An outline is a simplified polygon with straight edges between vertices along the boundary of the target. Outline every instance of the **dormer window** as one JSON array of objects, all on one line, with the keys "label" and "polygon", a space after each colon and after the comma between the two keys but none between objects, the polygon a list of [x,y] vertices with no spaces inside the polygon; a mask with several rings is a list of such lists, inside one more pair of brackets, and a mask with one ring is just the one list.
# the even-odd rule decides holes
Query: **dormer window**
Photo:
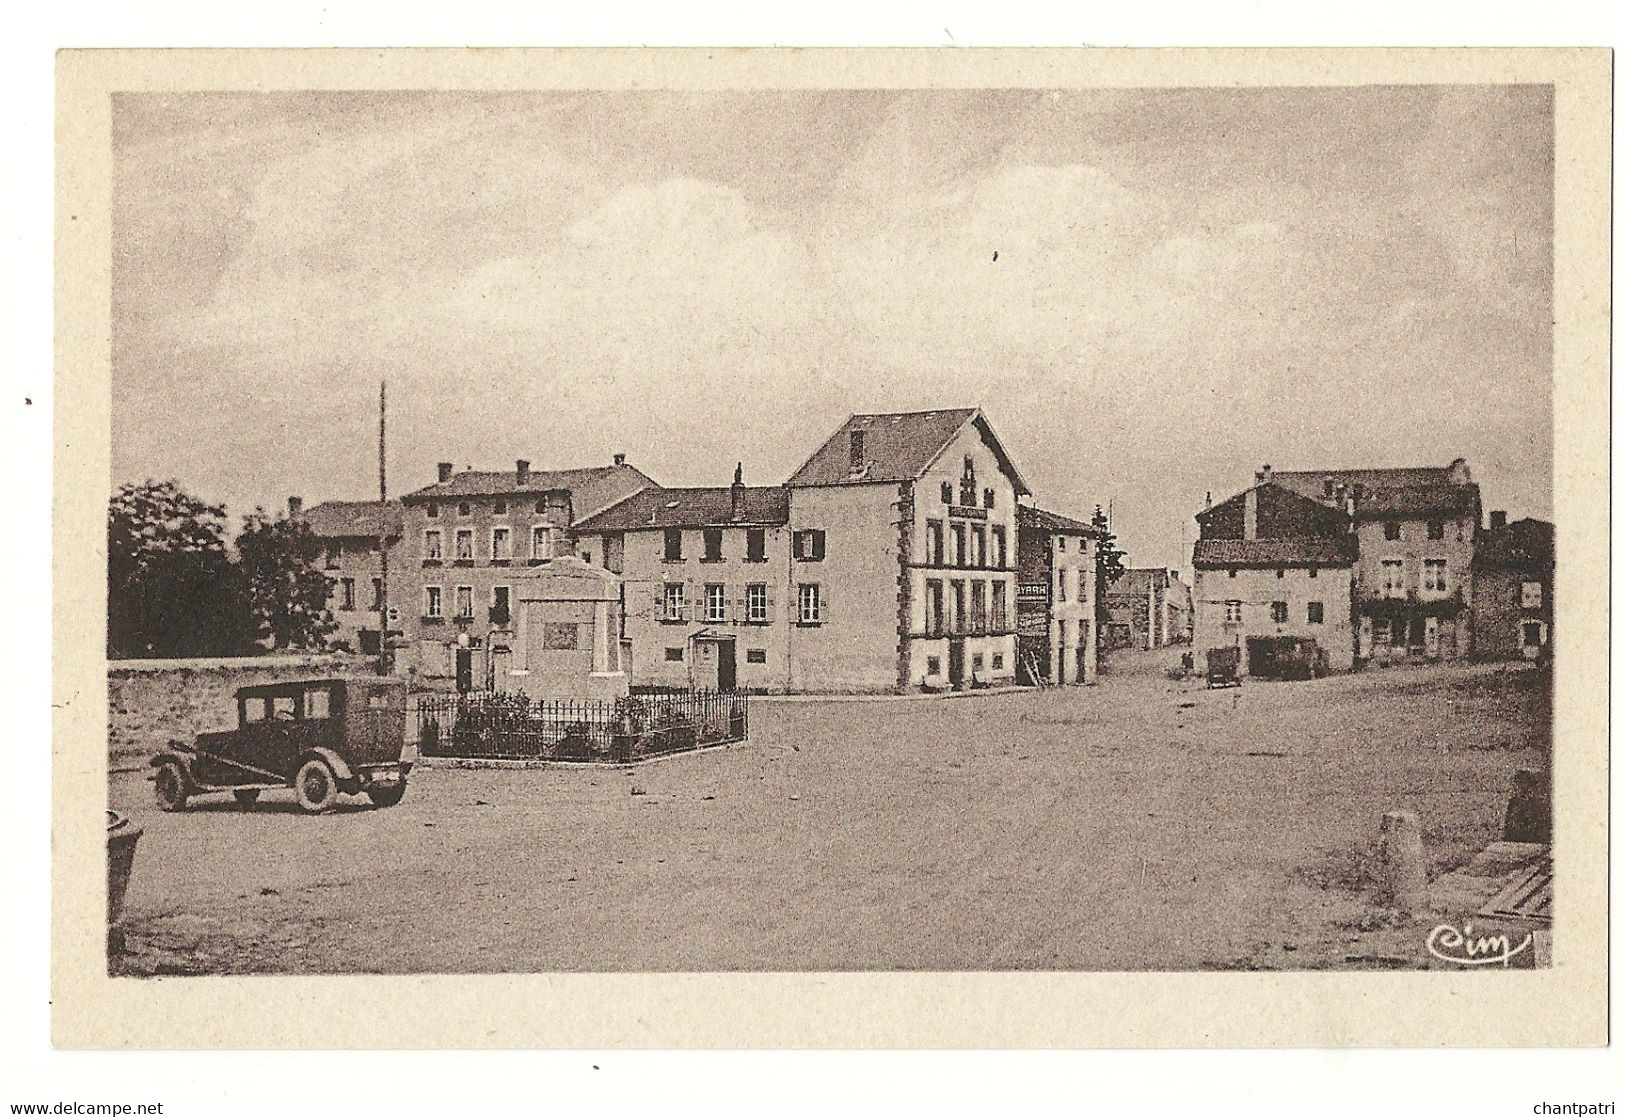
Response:
[{"label": "dormer window", "polygon": [[976,493],[977,489],[973,459],[967,455],[964,459],[962,477],[960,483],[960,504],[970,507],[976,505]]}]

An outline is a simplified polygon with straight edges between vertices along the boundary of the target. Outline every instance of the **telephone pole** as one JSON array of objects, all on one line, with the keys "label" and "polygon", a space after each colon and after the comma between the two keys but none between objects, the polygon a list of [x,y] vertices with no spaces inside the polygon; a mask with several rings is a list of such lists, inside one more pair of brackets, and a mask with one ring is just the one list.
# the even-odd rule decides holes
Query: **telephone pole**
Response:
[{"label": "telephone pole", "polygon": [[378,458],[379,499],[378,512],[378,544],[380,560],[380,578],[378,600],[379,642],[377,672],[382,676],[390,673],[388,606],[389,595],[388,524],[386,459],[386,419],[387,383],[381,379],[379,399]]}]

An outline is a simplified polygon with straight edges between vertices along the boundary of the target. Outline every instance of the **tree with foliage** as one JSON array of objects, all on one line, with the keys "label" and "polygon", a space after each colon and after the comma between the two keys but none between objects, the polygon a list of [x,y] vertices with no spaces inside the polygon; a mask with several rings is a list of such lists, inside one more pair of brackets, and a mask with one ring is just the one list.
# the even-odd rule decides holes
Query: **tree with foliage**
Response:
[{"label": "tree with foliage", "polygon": [[336,626],[327,605],[331,586],[321,568],[326,547],[305,522],[284,516],[273,520],[261,508],[244,518],[244,529],[235,542],[257,638],[270,641],[275,650],[320,648]]},{"label": "tree with foliage", "polygon": [[251,630],[241,578],[226,549],[224,508],[206,503],[184,492],[175,481],[154,482],[124,484],[110,499],[108,525],[108,656],[113,657],[151,656],[166,657],[237,655],[251,649]]},{"label": "tree with foliage", "polygon": [[1097,503],[1090,523],[1103,533],[1097,543],[1095,577],[1095,600],[1097,631],[1103,632],[1111,617],[1106,598],[1110,588],[1124,573],[1123,559],[1126,553],[1116,547],[1115,535],[1109,531],[1109,519]]}]

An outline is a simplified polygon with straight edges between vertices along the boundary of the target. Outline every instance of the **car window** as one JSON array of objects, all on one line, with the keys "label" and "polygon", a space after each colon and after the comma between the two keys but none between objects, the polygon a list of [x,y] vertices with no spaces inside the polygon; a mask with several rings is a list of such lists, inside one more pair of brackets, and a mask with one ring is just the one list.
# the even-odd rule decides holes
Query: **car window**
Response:
[{"label": "car window", "polygon": [[245,723],[264,721],[267,716],[267,706],[265,698],[246,698],[243,703],[243,719]]},{"label": "car window", "polygon": [[305,719],[324,719],[330,717],[330,708],[329,689],[324,687],[318,687],[306,691],[304,696],[305,700]]},{"label": "car window", "polygon": [[278,696],[273,699],[272,716],[277,720],[292,720],[296,718],[296,706],[294,696]]}]

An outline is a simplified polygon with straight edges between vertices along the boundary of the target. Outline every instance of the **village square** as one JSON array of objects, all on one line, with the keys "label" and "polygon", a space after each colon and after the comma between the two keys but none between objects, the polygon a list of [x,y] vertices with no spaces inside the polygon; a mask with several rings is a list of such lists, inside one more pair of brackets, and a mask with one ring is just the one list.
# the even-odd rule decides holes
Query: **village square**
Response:
[{"label": "village square", "polygon": [[[1398,812],[1416,820],[1425,876],[1445,880],[1505,836],[1513,785],[1549,763],[1552,525],[1485,513],[1466,461],[1403,470],[1257,471],[1252,486],[1194,510],[1193,579],[1124,562],[1104,515],[1044,507],[980,409],[852,416],[783,484],[664,488],[621,456],[605,466],[458,471],[451,463],[396,501],[291,501],[277,519],[322,586],[319,645],[249,658],[111,661],[110,804],[146,828],[111,965],[122,973],[663,969],[1384,968],[1434,965],[1407,912],[1395,917],[1380,821]],[[166,786],[165,742],[257,720],[337,718],[328,680],[382,678],[402,686],[409,794],[342,796],[315,804],[250,777],[234,798],[209,793],[193,756]],[[637,738],[625,725],[641,701],[682,723]],[[296,688],[316,679],[322,707]],[[728,703],[711,722],[700,704]]]}]

